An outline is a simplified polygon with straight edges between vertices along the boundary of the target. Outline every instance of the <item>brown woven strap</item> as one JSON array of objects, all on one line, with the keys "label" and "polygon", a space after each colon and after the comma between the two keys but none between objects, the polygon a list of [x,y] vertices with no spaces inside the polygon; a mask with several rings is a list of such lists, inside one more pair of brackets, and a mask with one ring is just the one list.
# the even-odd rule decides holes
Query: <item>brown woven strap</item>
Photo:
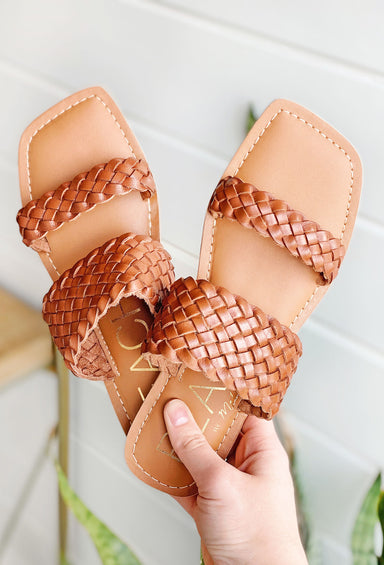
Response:
[{"label": "brown woven strap", "polygon": [[143,198],[149,198],[155,191],[155,185],[154,180],[146,162],[142,160],[131,157],[126,159],[115,158],[106,163],[94,166],[89,172],[78,174],[71,182],[66,182],[56,189],[43,194],[40,198],[31,201],[17,213],[17,220],[24,243],[38,251],[50,251],[49,245],[45,236],[50,231],[58,229],[63,223],[72,220],[81,213],[89,210],[100,203],[106,202],[115,196],[126,194],[133,190],[139,190]]},{"label": "brown woven strap", "polygon": [[170,256],[160,244],[149,237],[132,234],[126,234],[111,240],[93,251],[61,275],[43,299],[43,318],[48,324],[55,343],[61,352],[69,369],[78,376],[95,380],[103,380],[116,377],[98,340],[95,330],[101,317],[105,316],[108,310],[119,303],[122,298],[134,295],[144,300],[152,313],[174,280],[173,268]]},{"label": "brown woven strap", "polygon": [[316,222],[306,219],[302,213],[290,208],[287,203],[274,197],[270,193],[259,190],[251,184],[246,183],[235,177],[226,177],[220,181],[210,201],[209,210],[212,215],[218,217],[225,217],[237,221],[247,228],[253,228],[263,236],[270,236],[281,247],[285,247],[290,253],[321,274],[320,284],[328,284],[335,278],[345,253],[345,249],[340,240],[332,235],[329,231],[323,230]]},{"label": "brown woven strap", "polygon": [[301,343],[297,335],[273,318],[268,316],[260,309],[251,305],[243,298],[233,295],[227,290],[204,280],[180,279],[173,284],[158,313],[143,345],[146,356],[157,366],[166,365],[171,374],[180,374],[182,368],[180,364],[196,371],[202,371],[210,380],[221,380],[229,390],[236,391],[241,398],[240,409],[266,419],[272,418],[276,413],[295,370],[302,351]]}]

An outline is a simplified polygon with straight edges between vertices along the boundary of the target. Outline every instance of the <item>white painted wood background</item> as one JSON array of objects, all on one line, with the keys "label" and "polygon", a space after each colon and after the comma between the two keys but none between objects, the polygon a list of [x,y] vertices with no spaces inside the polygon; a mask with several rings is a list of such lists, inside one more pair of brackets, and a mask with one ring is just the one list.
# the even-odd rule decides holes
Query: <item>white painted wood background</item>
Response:
[{"label": "white painted wood background", "polygon": [[[179,274],[195,274],[204,211],[213,187],[243,137],[247,110],[251,103],[258,114],[275,98],[286,97],[309,107],[345,134],[360,152],[364,167],[364,186],[360,211],[350,249],[337,281],[301,333],[305,354],[285,400],[285,410],[295,437],[309,510],[317,529],[324,565],[350,565],[349,538],[354,517],[363,495],[378,469],[384,466],[383,432],[384,428],[384,346],[383,301],[384,195],[382,173],[384,108],[384,5],[378,0],[310,3],[303,0],[236,0],[120,0],[2,0],[0,7],[0,155],[1,191],[0,222],[0,283],[38,307],[51,281],[35,255],[21,245],[14,217],[19,206],[16,160],[19,135],[34,117],[64,96],[84,87],[99,83],[113,95],[140,140],[158,183],[163,241],[173,255]],[[87,504],[135,549],[146,565],[197,565],[199,542],[193,523],[170,498],[139,483],[126,469],[123,456],[124,439],[102,386],[71,379],[71,482]],[[19,387],[10,388],[0,395],[0,528],[32,461],[56,417],[56,384],[48,372],[31,374]],[[57,549],[56,490],[52,468],[47,464],[8,552],[5,565],[53,565]],[[69,557],[73,565],[99,563],[86,533],[71,520]]]}]

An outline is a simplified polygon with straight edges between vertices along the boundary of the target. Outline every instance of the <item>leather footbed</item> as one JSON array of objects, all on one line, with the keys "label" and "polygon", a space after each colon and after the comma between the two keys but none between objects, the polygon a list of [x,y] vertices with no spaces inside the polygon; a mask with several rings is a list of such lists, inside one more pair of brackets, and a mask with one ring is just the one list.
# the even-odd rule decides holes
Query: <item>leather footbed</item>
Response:
[{"label": "leather footbed", "polygon": [[[237,177],[283,200],[341,240],[345,247],[349,244],[357,211],[361,187],[362,173],[359,157],[349,142],[332,127],[303,107],[285,100],[277,100],[270,105],[258,120],[236,153],[223,175]],[[286,250],[277,246],[271,238],[262,237],[255,231],[226,218],[215,219],[207,212],[202,239],[198,278],[205,278],[256,305],[296,332],[323,297],[329,285],[323,285],[318,274]],[[211,445],[223,458],[228,454],[242,426],[245,415],[237,410],[239,399],[236,394],[225,389],[221,382],[212,382],[202,374],[186,369],[181,377],[170,377],[166,370],[161,372],[141,407],[128,433],[125,454],[128,465],[140,479],[156,488],[177,496],[187,496],[196,493],[196,486],[191,476],[179,460],[171,446],[166,431],[162,414],[165,403],[172,398],[181,398],[186,402]]]},{"label": "leather footbed", "polygon": [[[145,159],[143,152],[121,113],[109,95],[101,87],[92,87],[81,91],[65,99],[45,112],[30,124],[21,137],[19,151],[19,166],[21,197],[23,206],[79,174],[111,159],[133,157]],[[98,205],[57,229],[48,233],[47,238],[51,252],[39,254],[52,279],[56,280],[63,272],[94,249],[109,240],[127,232],[150,236],[154,239],[159,240],[159,228],[157,196],[143,200],[139,192],[133,191]],[[121,375],[105,383],[114,408],[125,433],[158,374],[158,370],[153,368],[142,357],[139,349],[153,318],[144,301],[132,296],[121,300],[119,304],[109,310],[96,331],[105,351],[109,352]]]}]

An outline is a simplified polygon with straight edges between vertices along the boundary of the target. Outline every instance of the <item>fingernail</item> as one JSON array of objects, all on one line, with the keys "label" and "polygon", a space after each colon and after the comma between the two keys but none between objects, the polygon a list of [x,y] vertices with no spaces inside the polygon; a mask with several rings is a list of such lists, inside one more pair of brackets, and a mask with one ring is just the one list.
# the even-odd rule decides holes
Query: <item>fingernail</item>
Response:
[{"label": "fingernail", "polygon": [[170,401],[166,404],[165,409],[167,415],[172,425],[176,427],[180,426],[188,422],[189,418],[187,409],[185,404],[181,400],[175,399]]}]

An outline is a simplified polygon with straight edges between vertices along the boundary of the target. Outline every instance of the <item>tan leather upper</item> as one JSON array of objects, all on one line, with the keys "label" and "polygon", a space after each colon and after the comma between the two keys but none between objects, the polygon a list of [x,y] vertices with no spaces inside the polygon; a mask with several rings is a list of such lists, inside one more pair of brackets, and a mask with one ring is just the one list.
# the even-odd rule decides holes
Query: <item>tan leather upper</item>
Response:
[{"label": "tan leather upper", "polygon": [[[145,351],[152,364],[160,367],[164,365],[170,374],[180,374],[184,366],[196,371],[201,371],[211,380],[221,380],[229,390],[235,390],[243,400],[238,409],[269,419],[276,414],[296,368],[302,349],[300,339],[291,330],[263,312],[260,308],[251,305],[244,299],[206,281],[189,278],[176,280],[158,313],[143,345]],[[341,241],[280,199],[238,178],[229,176],[221,179],[212,196],[208,210],[213,217],[223,217],[236,221],[244,227],[254,229],[264,237],[271,237],[276,244],[287,249],[293,256],[299,258],[321,276],[320,284],[329,284],[336,276],[345,252]]]},{"label": "tan leather upper", "polygon": [[102,317],[125,297],[134,295],[144,300],[152,313],[174,279],[171,258],[159,242],[153,240],[148,236],[141,236],[133,234],[125,234],[108,242],[90,253],[61,275],[45,296],[43,302],[43,317],[48,324],[53,338],[71,371],[78,376],[94,380],[113,379],[116,375],[116,369],[94,330]]},{"label": "tan leather upper", "polygon": [[258,308],[249,304],[245,299],[232,294],[227,290],[204,280],[195,281],[191,276],[186,279],[179,279],[173,284],[158,313],[143,345],[144,349],[152,364],[161,367],[166,364],[167,371],[175,375],[180,375],[183,369],[180,364],[195,371],[202,371],[210,380],[223,382],[228,389],[236,392],[243,400],[238,409],[270,420],[276,413],[296,368],[302,349],[301,343],[297,335]]},{"label": "tan leather upper", "polygon": [[106,163],[94,166],[90,171],[78,174],[71,181],[63,183],[58,189],[44,193],[40,198],[29,201],[17,214],[17,220],[24,243],[38,251],[50,252],[49,242],[44,236],[50,231],[56,230],[64,223],[72,220],[81,213],[89,210],[98,204],[109,201],[113,197],[128,193],[133,190],[138,190],[143,198],[150,198],[155,192],[155,185],[153,177],[145,160],[130,157],[125,159],[115,158]]},{"label": "tan leather upper", "polygon": [[345,253],[345,249],[339,238],[335,237],[328,231],[321,228],[318,223],[307,219],[302,213],[291,208],[287,203],[267,192],[258,189],[253,185],[235,177],[226,177],[221,180],[213,194],[208,209],[214,217],[225,217],[239,222],[243,227],[255,229],[259,234],[266,237],[270,236],[278,246],[284,247],[294,256],[299,258],[307,265],[311,266],[315,272],[320,273],[322,278],[320,284],[329,284],[336,276]]}]

